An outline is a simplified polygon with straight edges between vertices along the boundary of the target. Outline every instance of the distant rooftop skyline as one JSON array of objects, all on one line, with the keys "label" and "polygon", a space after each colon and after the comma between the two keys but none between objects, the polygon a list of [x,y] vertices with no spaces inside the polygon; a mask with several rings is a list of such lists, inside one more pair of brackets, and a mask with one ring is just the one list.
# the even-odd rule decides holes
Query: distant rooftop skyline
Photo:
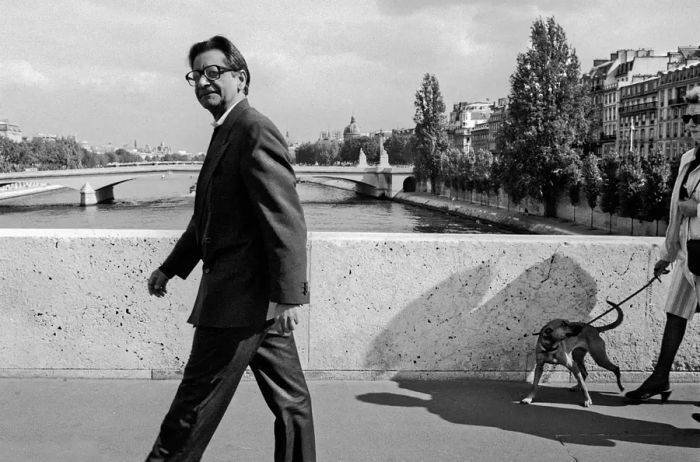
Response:
[{"label": "distant rooftop skyline", "polygon": [[0,117],[20,126],[25,134],[45,133],[74,134],[90,143],[122,145],[134,140],[153,146],[164,140],[176,150],[203,152],[210,137],[210,116],[197,103],[185,79],[189,45],[219,33],[227,36],[242,50],[251,70],[250,102],[274,121],[281,131],[297,141],[314,141],[323,130],[342,130],[354,114],[364,131],[412,127],[414,95],[425,72],[437,75],[448,111],[458,101],[494,101],[507,95],[517,55],[527,49],[531,25],[536,18],[554,15],[577,52],[582,72],[588,71],[596,58],[605,58],[618,49],[650,48],[659,54],[677,50],[679,46],[697,46],[697,0],[541,1],[517,0],[485,1],[440,0],[272,1],[166,1],[134,2],[86,0],[19,2],[0,0]]}]

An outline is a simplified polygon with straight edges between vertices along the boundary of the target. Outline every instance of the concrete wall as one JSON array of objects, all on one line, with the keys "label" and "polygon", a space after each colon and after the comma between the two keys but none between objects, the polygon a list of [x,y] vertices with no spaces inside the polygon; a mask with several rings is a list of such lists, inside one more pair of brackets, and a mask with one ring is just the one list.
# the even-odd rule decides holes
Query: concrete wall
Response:
[{"label": "concrete wall", "polygon": [[[304,366],[310,378],[386,378],[395,376],[472,377],[526,381],[534,365],[535,338],[531,334],[552,318],[587,320],[608,309],[605,299],[620,301],[648,281],[657,254],[660,238],[542,236],[311,233],[309,238],[311,301],[295,334]],[[4,230],[0,231],[0,376],[119,377],[173,377],[187,358],[193,329],[186,322],[198,283],[198,268],[187,281],[173,279],[166,297],[159,299],[147,296],[146,278],[168,253],[180,233],[167,231],[61,230]],[[617,329],[604,333],[610,358],[623,369],[623,381],[640,381],[649,371],[657,354],[665,317],[662,309],[669,277],[625,304],[625,322]],[[700,379],[700,348],[698,323],[691,323],[674,370],[674,380]],[[593,380],[611,381],[613,375],[589,362]],[[568,380],[568,373],[562,368],[552,368],[548,380]],[[612,322],[610,315],[595,324]]]}]

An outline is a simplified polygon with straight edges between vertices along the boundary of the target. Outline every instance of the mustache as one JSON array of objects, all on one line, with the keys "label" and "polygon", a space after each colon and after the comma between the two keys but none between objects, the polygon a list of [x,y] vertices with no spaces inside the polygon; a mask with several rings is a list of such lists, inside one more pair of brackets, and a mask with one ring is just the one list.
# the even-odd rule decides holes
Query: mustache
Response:
[{"label": "mustache", "polygon": [[198,89],[196,90],[196,94],[198,98],[209,94],[219,94],[219,92],[214,88],[201,88],[203,89]]}]

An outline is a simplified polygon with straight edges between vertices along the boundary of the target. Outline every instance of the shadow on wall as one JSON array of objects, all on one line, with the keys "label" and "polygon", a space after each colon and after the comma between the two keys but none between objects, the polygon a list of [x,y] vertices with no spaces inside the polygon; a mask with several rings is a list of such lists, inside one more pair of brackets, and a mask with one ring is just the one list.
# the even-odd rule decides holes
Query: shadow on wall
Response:
[{"label": "shadow on wall", "polygon": [[550,258],[528,268],[513,280],[506,282],[496,281],[497,269],[485,262],[467,272],[456,273],[420,296],[393,318],[382,332],[376,336],[365,359],[366,369],[406,371],[457,371],[478,372],[493,371],[514,372],[525,380],[534,367],[534,333],[552,318],[563,318],[573,320],[585,320],[596,304],[597,286],[595,280],[571,257],[555,254]]},{"label": "shadow on wall", "polygon": [[[617,445],[616,441],[625,441],[651,445],[690,448],[700,448],[700,430],[679,428],[669,424],[601,414],[584,408],[552,407],[541,405],[522,405],[517,402],[527,391],[528,385],[509,382],[477,381],[447,381],[403,380],[396,381],[401,388],[429,395],[425,398],[394,393],[369,393],[357,396],[358,401],[385,406],[422,407],[428,411],[452,423],[501,429],[551,439],[569,445],[612,447]],[[567,388],[543,386],[537,400],[549,403],[572,404],[580,400],[579,394],[569,392]],[[615,393],[590,392],[596,406],[616,407],[624,405],[621,397]],[[677,404],[690,404],[690,402],[672,401]]]}]

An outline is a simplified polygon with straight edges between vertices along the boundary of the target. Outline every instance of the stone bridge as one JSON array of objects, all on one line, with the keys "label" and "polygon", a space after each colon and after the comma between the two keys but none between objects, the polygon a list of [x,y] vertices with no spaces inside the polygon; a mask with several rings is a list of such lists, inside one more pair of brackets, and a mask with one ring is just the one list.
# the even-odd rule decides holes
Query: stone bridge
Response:
[{"label": "stone bridge", "polygon": [[[119,184],[139,177],[160,176],[171,173],[198,173],[201,168],[201,162],[157,162],[153,163],[142,163],[124,164],[101,168],[74,169],[43,171],[0,173],[0,186],[17,182],[38,182],[63,186],[80,191],[80,205],[90,205],[112,201],[114,197],[113,187]],[[370,166],[353,166],[349,167],[331,166],[301,166],[295,165],[294,170],[299,178],[341,179],[356,183],[356,192],[377,197],[392,197],[402,190],[415,191],[415,181],[412,167]]]}]

